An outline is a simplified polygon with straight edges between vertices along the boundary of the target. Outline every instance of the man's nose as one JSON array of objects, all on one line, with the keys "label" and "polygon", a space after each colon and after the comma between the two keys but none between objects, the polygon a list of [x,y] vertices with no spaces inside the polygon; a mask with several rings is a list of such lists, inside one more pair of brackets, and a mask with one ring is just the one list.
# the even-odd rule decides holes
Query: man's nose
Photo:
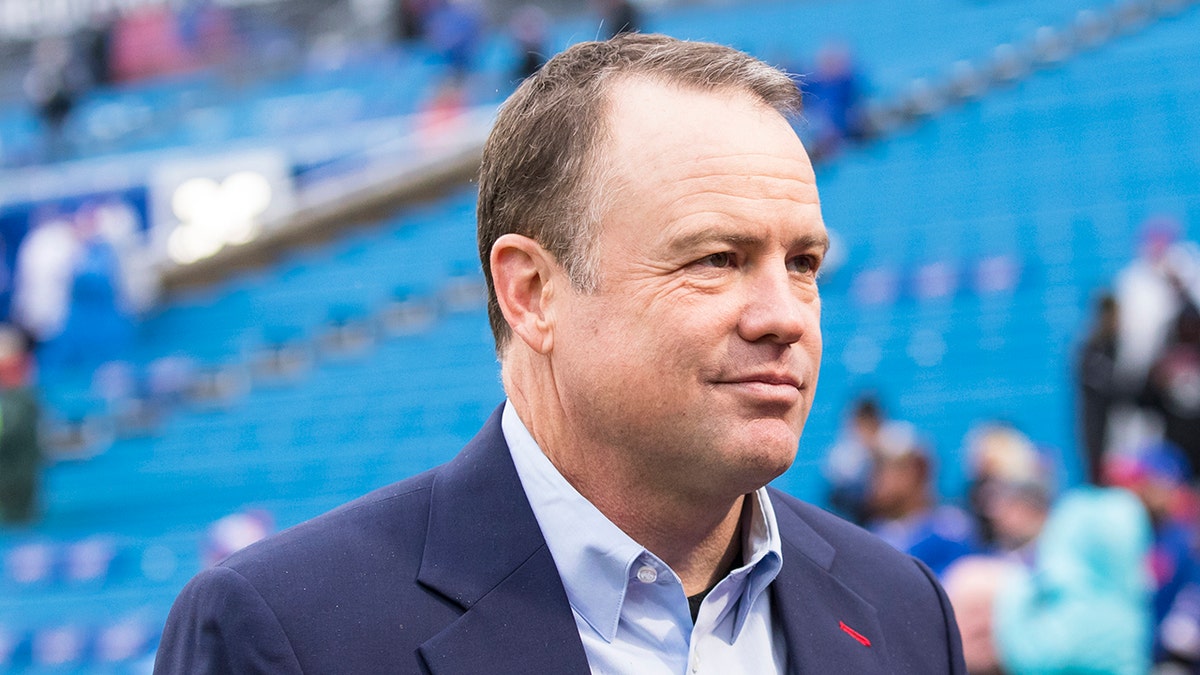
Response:
[{"label": "man's nose", "polygon": [[783,344],[791,344],[800,340],[808,331],[816,329],[819,319],[819,301],[815,284],[794,279],[785,266],[779,265],[769,269],[761,269],[747,276],[743,309],[739,322],[739,332],[742,338],[750,342],[768,341]]}]

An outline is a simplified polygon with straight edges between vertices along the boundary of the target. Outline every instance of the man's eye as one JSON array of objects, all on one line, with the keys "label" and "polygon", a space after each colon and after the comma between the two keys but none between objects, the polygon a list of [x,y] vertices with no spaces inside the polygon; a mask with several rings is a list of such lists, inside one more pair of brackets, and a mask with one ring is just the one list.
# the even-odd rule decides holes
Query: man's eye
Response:
[{"label": "man's eye", "polygon": [[711,267],[722,268],[733,267],[735,260],[733,253],[729,252],[720,252],[709,255],[697,262],[702,265]]},{"label": "man's eye", "polygon": [[815,272],[818,266],[818,261],[814,256],[806,255],[794,257],[789,263],[789,270],[803,274],[810,274]]}]

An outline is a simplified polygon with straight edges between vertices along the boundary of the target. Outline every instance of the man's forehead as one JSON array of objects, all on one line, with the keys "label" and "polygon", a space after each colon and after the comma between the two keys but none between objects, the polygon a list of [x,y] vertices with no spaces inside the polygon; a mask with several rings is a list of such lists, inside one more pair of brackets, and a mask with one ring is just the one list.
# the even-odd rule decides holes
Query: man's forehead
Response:
[{"label": "man's forehead", "polygon": [[811,173],[809,161],[797,136],[783,116],[748,90],[732,87],[724,87],[708,90],[655,77],[633,75],[621,77],[610,85],[607,96],[607,144],[616,157],[636,166],[684,161],[696,161],[748,154],[769,155],[800,162]]},{"label": "man's forehead", "polygon": [[606,94],[610,118],[644,119],[664,122],[683,117],[688,110],[696,107],[717,106],[727,106],[731,103],[758,108],[767,116],[783,120],[783,116],[749,89],[733,85],[710,87],[701,87],[660,75],[633,73],[615,76],[606,87]]}]

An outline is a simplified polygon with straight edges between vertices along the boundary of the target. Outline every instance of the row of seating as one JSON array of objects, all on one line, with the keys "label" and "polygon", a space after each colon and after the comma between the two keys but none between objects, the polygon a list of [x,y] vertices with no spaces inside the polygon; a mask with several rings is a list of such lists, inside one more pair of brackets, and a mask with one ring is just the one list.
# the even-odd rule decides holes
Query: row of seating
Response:
[{"label": "row of seating", "polygon": [[[104,88],[86,96],[77,107],[74,134],[90,153],[124,153],[176,147],[195,147],[244,139],[268,139],[329,129],[365,119],[385,118],[413,112],[447,74],[437,57],[414,45],[403,48],[379,46],[366,48],[360,58],[349,58],[332,71],[317,67],[250,85],[233,86],[214,73],[201,73],[129,87]],[[1096,6],[1096,0],[1044,3],[1026,0],[965,7],[953,0],[944,0],[901,9],[880,0],[848,4],[830,1],[798,3],[756,2],[751,12],[737,6],[702,6],[650,15],[644,28],[683,37],[721,40],[803,69],[817,46],[835,37],[849,42],[879,93],[897,92],[915,78],[929,78],[950,63],[980,57],[980,47],[1030,38],[1040,25],[1065,25],[1077,10]],[[518,51],[508,37],[497,31],[484,41],[477,67],[475,96],[489,100],[512,87],[510,76]],[[0,128],[6,140],[0,155],[20,155],[22,147],[33,144],[40,130],[29,109],[0,110]],[[597,16],[581,16],[556,26],[546,50],[552,52],[597,34]]]},{"label": "row of seating", "polygon": [[149,673],[152,667],[154,650],[158,644],[160,622],[136,614],[113,621],[83,625],[78,623],[54,625],[32,630],[8,630],[0,625],[0,667],[7,672],[84,672],[97,674],[118,673]]}]

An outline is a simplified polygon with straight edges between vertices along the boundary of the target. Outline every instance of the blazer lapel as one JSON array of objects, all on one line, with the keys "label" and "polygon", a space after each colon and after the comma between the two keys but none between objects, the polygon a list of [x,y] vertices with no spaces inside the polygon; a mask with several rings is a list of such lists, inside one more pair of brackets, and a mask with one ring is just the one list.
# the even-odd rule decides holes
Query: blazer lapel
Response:
[{"label": "blazer lapel", "polygon": [[430,673],[521,672],[587,673],[588,665],[569,603],[555,565],[522,488],[500,428],[500,408],[491,417],[480,432],[441,473],[432,486],[428,533],[418,581],[464,609],[463,616],[419,647]]},{"label": "blazer lapel", "polygon": [[772,585],[772,605],[775,619],[782,623],[788,648],[788,672],[794,675],[827,674],[866,675],[890,672],[883,633],[874,608],[830,573],[835,554],[834,549],[790,508],[786,505],[776,507],[776,514],[783,540],[783,565]]}]

